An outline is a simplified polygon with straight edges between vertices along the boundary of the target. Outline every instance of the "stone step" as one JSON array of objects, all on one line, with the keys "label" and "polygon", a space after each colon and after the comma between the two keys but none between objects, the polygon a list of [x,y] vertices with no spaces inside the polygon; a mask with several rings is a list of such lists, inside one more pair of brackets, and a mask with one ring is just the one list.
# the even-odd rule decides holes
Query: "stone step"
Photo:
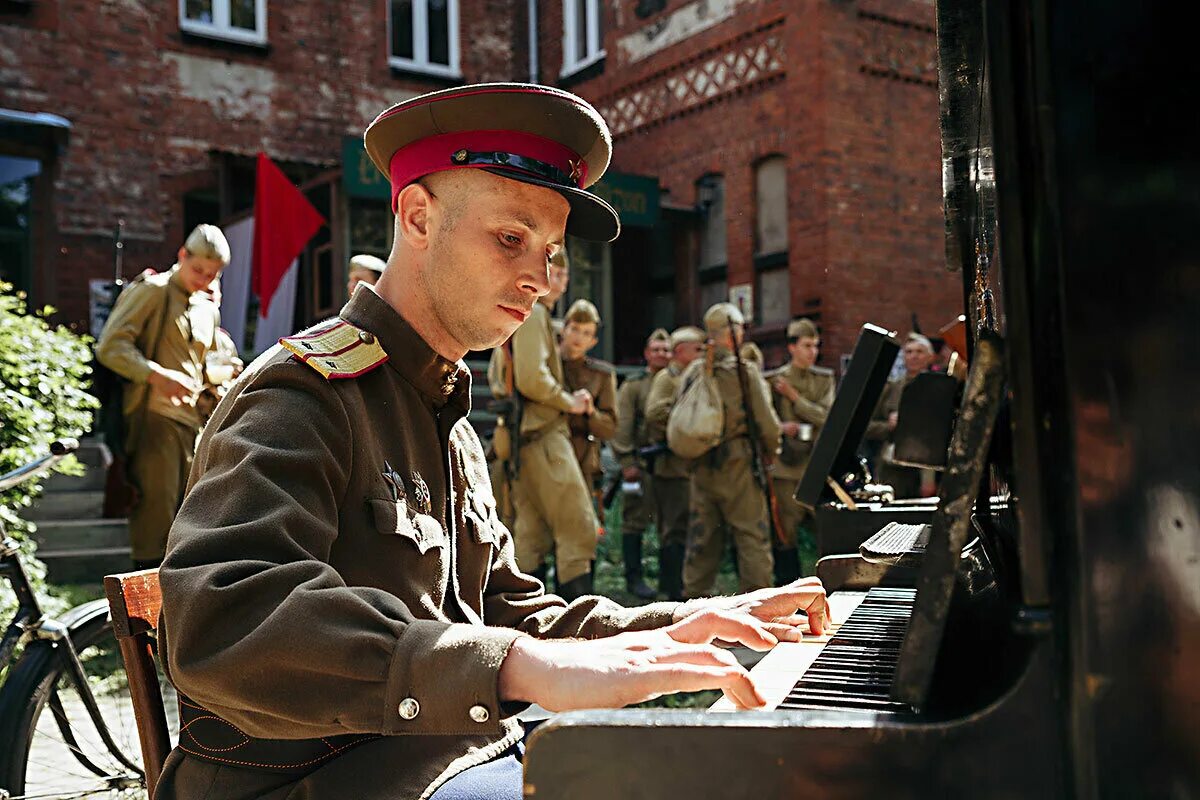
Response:
[{"label": "stone step", "polygon": [[111,455],[107,447],[100,439],[88,438],[80,441],[80,445],[74,454],[76,459],[89,468],[105,468],[111,460]]},{"label": "stone step", "polygon": [[48,582],[58,584],[89,583],[100,583],[106,575],[132,571],[133,564],[128,545],[121,547],[104,547],[67,551],[53,551],[39,550],[37,556],[46,565]]},{"label": "stone step", "polygon": [[58,553],[120,547],[128,548],[128,530],[127,521],[123,519],[81,519],[79,520],[54,520],[39,522],[33,537],[39,546],[39,557],[45,552]]},{"label": "stone step", "polygon": [[31,507],[23,512],[22,516],[26,519],[40,523],[46,521],[97,519],[103,514],[104,490],[57,490],[44,492]]},{"label": "stone step", "polygon": [[103,491],[106,482],[107,470],[98,466],[86,467],[83,476],[71,476],[55,473],[46,477],[43,487],[48,492]]},{"label": "stone step", "polygon": [[54,583],[98,582],[107,574],[129,571],[132,567],[126,520],[81,519],[76,520],[39,521],[33,537],[38,544],[37,557],[46,564],[49,580]]}]

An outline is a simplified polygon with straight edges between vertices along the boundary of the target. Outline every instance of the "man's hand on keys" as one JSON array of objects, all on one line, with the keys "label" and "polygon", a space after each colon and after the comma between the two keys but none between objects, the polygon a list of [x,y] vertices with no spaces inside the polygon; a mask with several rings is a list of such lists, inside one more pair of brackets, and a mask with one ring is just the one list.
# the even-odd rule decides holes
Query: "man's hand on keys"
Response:
[{"label": "man's hand on keys", "polygon": [[686,619],[691,615],[714,609],[718,609],[759,621],[779,641],[800,641],[804,630],[818,637],[824,633],[830,618],[825,589],[817,577],[807,577],[780,588],[761,589],[741,595],[696,599],[682,604],[675,613],[675,620]]},{"label": "man's hand on keys", "polygon": [[671,693],[718,689],[739,709],[760,708],[766,703],[749,674],[729,651],[712,644],[716,640],[739,643],[757,650],[771,649],[778,641],[769,624],[738,610],[713,609],[700,610],[682,620],[656,630],[623,633],[598,640],[540,640],[528,637],[517,638],[500,670],[499,685],[501,699],[534,702],[551,711],[596,708],[618,708]]}]

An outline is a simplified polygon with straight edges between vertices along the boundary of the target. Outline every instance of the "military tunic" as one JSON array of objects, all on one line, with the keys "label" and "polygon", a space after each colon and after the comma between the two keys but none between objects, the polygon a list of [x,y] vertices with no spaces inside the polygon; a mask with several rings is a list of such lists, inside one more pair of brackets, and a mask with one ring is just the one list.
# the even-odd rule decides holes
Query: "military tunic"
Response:
[{"label": "military tunic", "polygon": [[[748,397],[744,400],[735,357],[731,351],[718,347],[714,354],[713,374],[724,408],[724,427],[720,444],[695,462],[691,478],[688,546],[684,570],[685,595],[690,598],[712,595],[718,569],[726,548],[726,537],[731,535],[736,544],[740,590],[744,592],[771,586],[773,565],[770,519],[764,492],[753,476],[746,408],[753,414],[763,454],[771,459],[779,448],[780,434],[779,420],[771,404],[768,387],[754,363],[745,363]],[[680,390],[706,366],[704,358],[698,358],[685,369],[680,378]]]},{"label": "military tunic", "polygon": [[[653,469],[660,536],[664,544],[675,541],[686,543],[687,535],[691,464],[668,450],[655,457]],[[679,388],[684,367],[673,360],[669,365],[654,376],[646,402],[646,437],[648,442],[665,445],[667,421]]]},{"label": "military tunic", "polygon": [[863,438],[869,441],[880,442],[882,446],[876,470],[876,477],[879,482],[892,485],[897,499],[918,497],[920,493],[921,474],[918,468],[897,465],[892,462],[892,443],[893,429],[889,428],[888,419],[890,414],[898,412],[903,391],[915,376],[907,374],[890,382],[885,387],[875,408]]},{"label": "military tunic", "polygon": [[[203,419],[197,405],[206,386],[205,361],[208,352],[216,347],[216,337],[220,324],[219,308],[203,293],[189,293],[180,279],[178,266],[131,283],[119,297],[96,345],[97,360],[127,380],[123,400],[130,479],[138,487],[140,499],[130,514],[129,525],[133,559],[154,562],[162,557],[169,529],[181,501]],[[196,389],[178,405],[152,390],[148,382],[152,370],[150,363],[188,375]]]},{"label": "military tunic", "polygon": [[[802,443],[797,437],[792,443],[784,442],[785,449],[790,445],[802,459],[796,464],[786,464],[781,460],[777,460],[772,472],[785,542],[775,542],[777,548],[790,549],[796,546],[797,529],[806,512],[794,498],[795,489],[803,475],[813,444],[823,425],[834,400],[835,382],[832,370],[821,367],[800,368],[791,363],[767,373],[766,379],[772,390],[773,405],[782,423],[790,422],[805,423],[813,426],[811,440]],[[796,401],[774,388],[776,380],[784,380],[800,395]]]},{"label": "military tunic", "polygon": [[589,488],[595,488],[602,472],[600,447],[602,442],[612,438],[617,428],[616,387],[616,371],[612,364],[585,356],[579,359],[563,360],[564,384],[569,393],[583,388],[593,396],[595,409],[592,414],[567,416],[572,446]]},{"label": "military tunic", "polygon": [[652,476],[636,452],[651,443],[647,436],[646,414],[649,392],[655,372],[647,370],[639,374],[629,377],[621,386],[617,394],[617,427],[611,444],[621,469],[637,468],[640,472],[637,482],[641,491],[624,493],[622,515],[623,535],[642,535],[655,517]]},{"label": "military tunic", "polygon": [[600,528],[590,493],[572,447],[567,419],[574,399],[566,389],[560,353],[554,337],[548,307],[539,302],[534,304],[531,315],[512,336],[514,385],[525,401],[520,428],[520,472],[512,484],[516,520],[514,533],[518,562],[525,571],[538,570],[551,550],[555,553],[555,567],[559,586],[590,572]]},{"label": "military tunic", "polygon": [[[158,793],[160,798],[304,798],[421,799],[461,770],[490,759],[521,739],[522,729],[498,696],[498,672],[512,642],[523,632],[542,637],[595,637],[667,624],[676,606],[664,602],[630,611],[599,597],[587,597],[567,605],[517,569],[511,537],[497,519],[481,445],[468,422],[470,377],[465,365],[440,358],[398,314],[371,290],[360,286],[341,316],[391,360],[379,366],[358,364],[359,375],[329,380],[302,360],[276,347],[251,365],[222,402],[201,439],[189,492],[173,528],[160,577],[163,595],[161,646],[169,677],[185,697],[209,713],[183,730],[179,746],[169,755]],[[240,753],[257,746],[284,751],[299,744],[329,752],[288,772],[264,770]],[[374,737],[343,749],[339,742],[347,733]]]}]

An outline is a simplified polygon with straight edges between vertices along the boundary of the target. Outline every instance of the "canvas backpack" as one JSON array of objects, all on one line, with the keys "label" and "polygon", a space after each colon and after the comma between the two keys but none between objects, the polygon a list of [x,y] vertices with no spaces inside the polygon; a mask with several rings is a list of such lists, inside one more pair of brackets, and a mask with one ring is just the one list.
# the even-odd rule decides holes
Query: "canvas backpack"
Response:
[{"label": "canvas backpack", "polygon": [[710,347],[703,366],[684,386],[668,417],[667,430],[667,444],[671,451],[680,457],[690,459],[698,458],[717,446],[721,441],[724,430],[724,407],[713,372],[713,355]]}]

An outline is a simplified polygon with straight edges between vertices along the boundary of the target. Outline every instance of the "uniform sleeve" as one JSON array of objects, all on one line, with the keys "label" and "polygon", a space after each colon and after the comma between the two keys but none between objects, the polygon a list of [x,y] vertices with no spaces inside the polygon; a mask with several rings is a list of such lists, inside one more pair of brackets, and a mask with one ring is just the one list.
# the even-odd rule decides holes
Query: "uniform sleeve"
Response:
[{"label": "uniform sleeve", "polygon": [[[665,442],[667,422],[675,399],[676,389],[675,384],[668,370],[662,370],[654,376],[646,401],[646,420],[647,440],[653,442]],[[679,384],[682,385],[682,377]]]},{"label": "uniform sleeve", "polygon": [[102,331],[96,346],[96,357],[105,366],[124,378],[135,383],[146,383],[152,370],[150,360],[138,348],[136,341],[161,308],[158,295],[153,285],[143,281],[132,284],[120,295]]},{"label": "uniform sleeve", "polygon": [[749,386],[751,410],[755,417],[761,442],[765,452],[771,454],[777,453],[780,446],[781,427],[780,420],[771,402],[770,390],[761,373],[754,364],[745,364]]},{"label": "uniform sleeve", "polygon": [[572,397],[550,371],[548,361],[552,353],[551,342],[546,341],[542,327],[535,317],[531,317],[513,333],[512,341],[515,387],[528,400],[555,408],[568,413],[572,406]]},{"label": "uniform sleeve", "polygon": [[[365,586],[348,586],[327,560],[338,535],[339,506],[344,502],[355,448],[351,422],[335,390],[308,367],[284,363],[269,366],[238,396],[198,454],[194,475],[199,475],[177,515],[160,575],[163,598],[161,630],[169,675],[179,690],[250,735],[269,738],[311,738],[342,733],[413,734],[479,734],[485,727],[463,714],[464,703],[499,708],[498,671],[518,631],[416,618],[404,603],[388,592]],[[409,721],[398,716],[399,702],[410,697],[419,701],[421,712]],[[500,731],[499,713],[487,724]]]},{"label": "uniform sleeve", "polygon": [[598,440],[605,441],[612,438],[617,428],[616,389],[615,373],[606,373],[602,389],[595,401],[595,412],[588,416],[588,432]]},{"label": "uniform sleeve", "polygon": [[622,469],[637,466],[636,449],[636,425],[639,414],[637,407],[638,393],[636,389],[640,381],[627,380],[616,393],[616,425],[611,444],[614,452]]},{"label": "uniform sleeve", "polygon": [[796,414],[802,421],[816,425],[824,425],[830,409],[834,400],[834,389],[833,380],[826,382],[825,390],[817,400],[811,400],[802,396],[793,405]]},{"label": "uniform sleeve", "polygon": [[897,383],[889,382],[885,387],[873,412],[864,434],[864,438],[871,441],[888,441],[891,436],[891,431],[888,426],[888,418],[890,411],[890,398]]},{"label": "uniform sleeve", "polygon": [[539,638],[601,638],[625,631],[655,629],[670,624],[679,603],[661,602],[631,608],[627,608],[599,595],[581,597],[568,604],[560,597],[547,593],[539,580],[518,571],[511,534],[504,525],[497,521],[493,523],[498,535],[498,554],[493,563],[484,597],[484,620],[486,624],[512,628]]}]

